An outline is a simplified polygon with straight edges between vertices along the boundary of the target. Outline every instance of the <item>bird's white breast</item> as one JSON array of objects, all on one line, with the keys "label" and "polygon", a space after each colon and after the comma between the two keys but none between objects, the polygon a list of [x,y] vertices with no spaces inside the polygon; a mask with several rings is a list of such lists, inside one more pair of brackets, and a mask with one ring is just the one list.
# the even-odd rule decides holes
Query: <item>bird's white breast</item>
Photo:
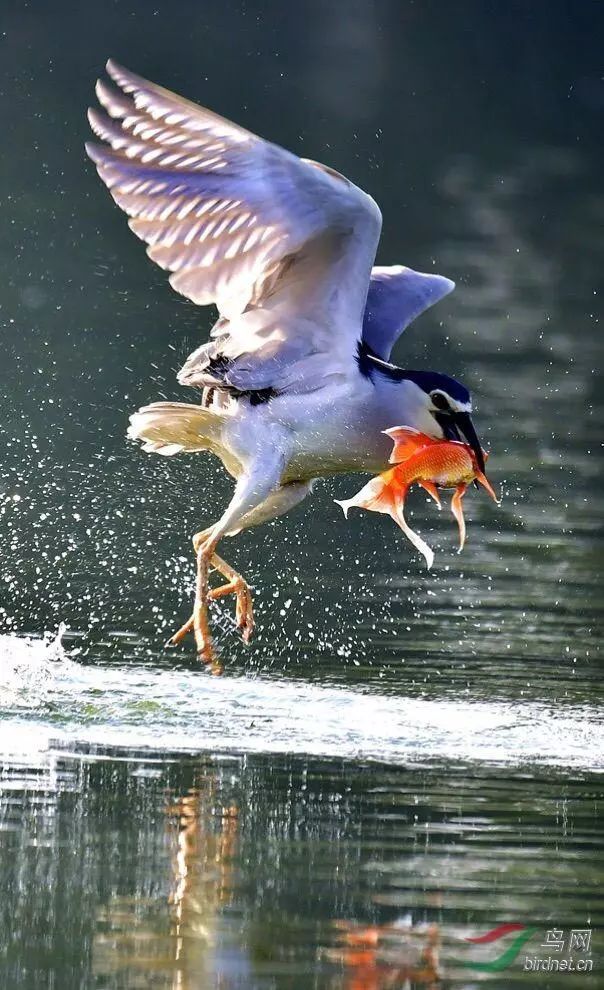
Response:
[{"label": "bird's white breast", "polygon": [[258,438],[266,429],[267,443],[273,428],[284,429],[287,439],[286,465],[282,481],[305,480],[333,474],[357,472],[377,473],[386,469],[393,442],[382,433],[387,428],[399,425],[414,425],[417,418],[413,398],[399,382],[396,386],[376,387],[371,380],[358,376],[353,383],[336,379],[313,392],[302,394],[285,394],[276,397],[266,404],[248,408],[238,421],[238,447],[244,444],[248,432]]}]

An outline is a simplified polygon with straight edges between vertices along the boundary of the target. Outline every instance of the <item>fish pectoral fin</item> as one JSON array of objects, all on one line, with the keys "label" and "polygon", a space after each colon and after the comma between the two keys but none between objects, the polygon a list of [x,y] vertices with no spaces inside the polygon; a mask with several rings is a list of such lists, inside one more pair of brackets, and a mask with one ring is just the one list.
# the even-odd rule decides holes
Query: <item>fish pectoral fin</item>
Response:
[{"label": "fish pectoral fin", "polygon": [[458,554],[462,551],[465,543],[466,533],[466,528],[463,510],[462,499],[467,489],[466,483],[460,483],[457,487],[451,499],[451,510],[458,524],[460,541],[459,545]]},{"label": "fish pectoral fin", "polygon": [[418,483],[433,499],[436,503],[439,509],[443,508],[442,507],[440,496],[438,490],[436,486],[433,482],[429,481],[418,481]]}]

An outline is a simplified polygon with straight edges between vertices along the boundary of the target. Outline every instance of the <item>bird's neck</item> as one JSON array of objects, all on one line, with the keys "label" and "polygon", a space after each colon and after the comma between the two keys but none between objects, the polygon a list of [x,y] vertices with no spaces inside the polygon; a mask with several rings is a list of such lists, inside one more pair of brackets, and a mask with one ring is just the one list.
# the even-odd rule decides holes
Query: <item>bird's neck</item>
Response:
[{"label": "bird's neck", "polygon": [[425,394],[415,382],[410,379],[402,377],[397,380],[385,378],[374,382],[376,404],[380,411],[380,419],[386,422],[384,428],[395,426],[407,426],[435,437],[441,436],[442,432],[436,421],[429,410]]},{"label": "bird's neck", "polygon": [[432,436],[441,436],[442,432],[429,410],[425,390],[422,386],[422,381],[428,373],[402,369],[379,357],[363,339],[359,347],[357,359],[360,373],[373,385],[377,407],[380,409],[379,418],[389,418],[388,426],[406,425]]}]

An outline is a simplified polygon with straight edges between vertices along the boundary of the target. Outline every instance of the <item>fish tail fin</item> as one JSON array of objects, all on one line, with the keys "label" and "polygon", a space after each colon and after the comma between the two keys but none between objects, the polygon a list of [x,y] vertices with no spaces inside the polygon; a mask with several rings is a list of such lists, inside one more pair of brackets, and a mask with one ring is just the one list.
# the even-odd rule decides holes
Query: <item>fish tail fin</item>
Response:
[{"label": "fish tail fin", "polygon": [[451,499],[451,509],[454,516],[457,521],[459,529],[459,537],[460,539],[458,553],[461,553],[465,544],[466,532],[465,518],[464,517],[462,499],[467,489],[466,483],[460,483],[457,487]]},{"label": "fish tail fin", "polygon": [[347,500],[335,500],[342,508],[346,516],[350,508],[355,507],[363,508],[390,515],[405,534],[409,540],[424,557],[426,561],[428,569],[433,565],[434,553],[421,537],[408,526],[404,516],[404,505],[409,485],[397,483],[395,467],[384,474],[371,479],[355,496]]},{"label": "fish tail fin", "polygon": [[[346,500],[333,500],[343,508],[346,518],[350,508],[356,507],[391,515],[396,519],[396,500],[401,497],[401,490],[395,485],[393,477],[394,472],[391,470],[370,480],[355,496]],[[402,492],[403,500],[407,489]]]},{"label": "fish tail fin", "polygon": [[144,451],[170,456],[183,452],[191,452],[211,449],[218,442],[223,419],[221,415],[197,405],[175,402],[157,402],[141,408],[131,416],[127,435],[130,439],[142,441]]},{"label": "fish tail fin", "polygon": [[384,433],[392,439],[394,443],[394,447],[389,459],[390,463],[399,463],[409,458],[418,451],[436,442],[433,438],[410,427],[404,426],[400,426],[385,430]]},{"label": "fish tail fin", "polygon": [[334,499],[334,502],[339,505],[342,509],[347,520],[348,516],[349,509],[356,506],[356,502],[355,498],[350,498],[352,499],[342,500]]}]

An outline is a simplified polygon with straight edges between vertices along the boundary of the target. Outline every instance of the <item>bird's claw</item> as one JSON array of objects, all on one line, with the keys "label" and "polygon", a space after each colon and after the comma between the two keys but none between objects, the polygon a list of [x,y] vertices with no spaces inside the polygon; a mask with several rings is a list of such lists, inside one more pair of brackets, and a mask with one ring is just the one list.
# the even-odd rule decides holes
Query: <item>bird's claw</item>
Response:
[{"label": "bird's claw", "polygon": [[165,642],[165,648],[171,648],[177,646],[187,634],[193,630],[194,622],[193,616],[192,616]]},{"label": "bird's claw", "polygon": [[249,587],[242,578],[239,587],[236,591],[237,598],[236,605],[236,625],[242,636],[244,643],[248,644],[253,634],[255,626],[253,612],[252,599]]}]

